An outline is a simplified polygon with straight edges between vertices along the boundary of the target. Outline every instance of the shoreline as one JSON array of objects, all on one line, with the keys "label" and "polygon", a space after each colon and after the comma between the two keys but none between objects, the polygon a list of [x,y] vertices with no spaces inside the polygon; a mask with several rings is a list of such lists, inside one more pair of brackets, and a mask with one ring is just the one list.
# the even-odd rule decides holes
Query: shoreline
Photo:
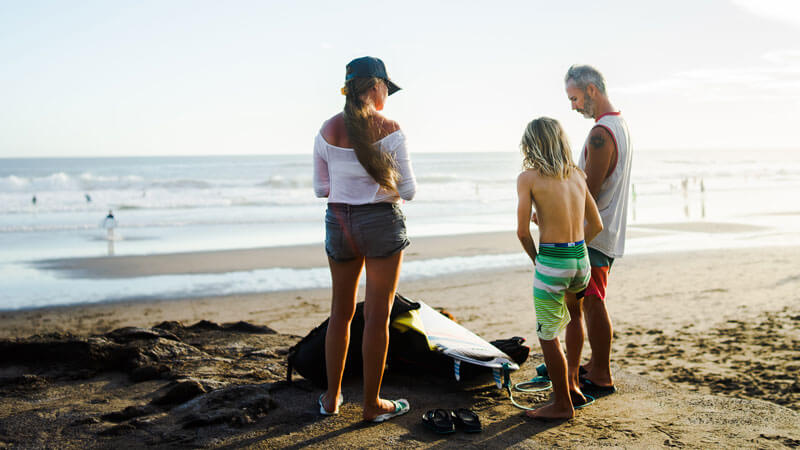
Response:
[{"label": "shoreline", "polygon": [[[168,275],[214,274],[280,268],[300,269],[327,268],[327,258],[322,243],[250,248],[151,254],[44,259],[28,263],[35,269],[57,273],[60,277],[90,279],[116,279]],[[406,262],[454,257],[468,257],[517,253],[523,253],[514,231],[495,231],[458,234],[415,237],[403,256]],[[765,230],[765,227],[737,223],[719,222],[694,222],[640,224],[629,226],[628,239],[655,237],[684,232],[697,233],[745,233]],[[536,229],[532,227],[533,238],[538,240]]]},{"label": "shoreline", "polygon": [[[146,303],[202,298],[246,297],[304,290],[329,289],[331,280],[322,243],[275,247],[145,255],[85,257],[43,260],[20,266],[8,265],[7,272],[16,274],[16,280],[10,278],[1,312],[34,311],[51,307],[64,307],[113,303]],[[511,271],[528,267],[530,263],[520,246],[514,232],[503,231],[414,238],[405,253],[400,283],[405,286],[427,279],[472,274],[483,271]],[[747,242],[746,248],[757,248],[753,243],[765,242],[764,236],[772,236],[770,228],[738,223],[699,222],[679,223],[637,225],[629,229],[627,255],[619,261],[639,256],[689,252],[688,248],[703,252],[728,248],[730,252]]]},{"label": "shoreline", "polygon": [[[222,273],[277,268],[306,269],[324,267],[328,265],[323,243],[284,246],[158,254],[65,258],[41,260],[32,263],[36,269],[58,272],[70,278],[131,278],[148,276]],[[404,261],[410,261],[458,256],[493,255],[521,251],[515,233],[503,231],[439,236],[426,236],[413,238],[411,246],[405,251]]]},{"label": "shoreline", "polygon": [[[244,320],[254,320],[266,323],[280,332],[299,334],[311,329],[327,317],[330,287],[225,295],[197,295],[185,298],[150,298],[45,306],[26,309],[0,310],[0,338],[20,337],[38,333],[65,332],[80,334],[109,331],[116,326],[151,326],[159,317],[163,320],[192,321],[204,319],[222,322]],[[757,311],[774,310],[791,303],[793,290],[787,290],[778,301],[748,301],[745,294],[736,292],[754,289],[747,280],[763,276],[776,277],[775,286],[758,292],[757,297],[770,297],[777,287],[786,288],[800,282],[792,268],[800,264],[800,247],[790,247],[785,252],[775,253],[756,248],[671,252],[627,256],[616,260],[609,284],[609,296],[622,298],[622,305],[632,301],[641,309],[622,310],[623,316],[638,317],[655,313],[648,301],[661,298],[669,299],[694,291],[703,298],[735,294],[736,302],[717,300],[712,304],[720,310],[706,310],[707,303],[691,303],[692,311],[670,311],[670,315],[677,315],[687,322],[702,305],[709,317],[698,318],[698,325],[713,319],[737,318],[743,307]],[[524,266],[451,273],[402,282],[397,291],[413,299],[418,297],[433,306],[445,307],[459,316],[460,303],[469,304],[468,311],[482,308],[473,304],[476,296],[494,299],[505,296],[511,297],[520,310],[532,314],[529,286],[532,282],[532,267]],[[511,326],[514,333],[527,333],[525,326]],[[615,313],[620,304],[611,301],[608,308]],[[661,328],[669,328],[670,321],[661,319]],[[359,301],[363,301],[364,285],[359,288]],[[475,249],[462,248],[464,253]],[[479,318],[470,312],[469,318]]]}]

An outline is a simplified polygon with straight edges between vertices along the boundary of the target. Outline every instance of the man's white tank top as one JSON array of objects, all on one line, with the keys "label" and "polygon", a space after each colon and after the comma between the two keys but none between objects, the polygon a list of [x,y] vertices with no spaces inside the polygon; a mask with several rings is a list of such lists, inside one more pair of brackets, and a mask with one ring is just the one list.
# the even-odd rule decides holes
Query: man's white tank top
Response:
[{"label": "man's white tank top", "polygon": [[[613,138],[616,146],[616,154],[612,157],[613,171],[603,182],[597,199],[597,204],[604,228],[588,245],[612,258],[621,257],[624,253],[629,197],[632,154],[632,146],[627,125],[618,111],[601,115],[596,121],[595,127],[600,126],[607,130]],[[588,136],[578,164],[583,171],[585,169],[588,149]]]}]

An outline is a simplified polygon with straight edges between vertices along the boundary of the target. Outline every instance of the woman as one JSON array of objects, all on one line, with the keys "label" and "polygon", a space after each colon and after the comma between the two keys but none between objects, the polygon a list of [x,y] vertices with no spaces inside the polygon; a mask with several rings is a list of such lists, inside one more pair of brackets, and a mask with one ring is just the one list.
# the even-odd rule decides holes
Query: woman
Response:
[{"label": "woman", "polygon": [[388,346],[389,318],[396,288],[404,250],[410,243],[407,238],[404,217],[397,203],[400,199],[411,200],[415,194],[416,184],[405,144],[405,138],[397,123],[384,117],[379,113],[383,108],[388,96],[400,89],[388,77],[383,63],[379,58],[361,57],[347,64],[345,87],[341,90],[346,97],[344,110],[324,123],[316,138],[314,150],[314,189],[317,197],[328,197],[325,246],[332,277],[332,303],[326,338],[327,391],[319,397],[320,414],[335,415],[342,402],[341,383],[349,342],[350,323],[354,315],[358,284],[362,269],[366,267],[367,280],[364,313],[365,324],[362,350],[363,358],[364,395],[363,418],[368,421],[381,422],[409,411],[409,403],[404,399],[393,401],[381,399],[379,393]]}]

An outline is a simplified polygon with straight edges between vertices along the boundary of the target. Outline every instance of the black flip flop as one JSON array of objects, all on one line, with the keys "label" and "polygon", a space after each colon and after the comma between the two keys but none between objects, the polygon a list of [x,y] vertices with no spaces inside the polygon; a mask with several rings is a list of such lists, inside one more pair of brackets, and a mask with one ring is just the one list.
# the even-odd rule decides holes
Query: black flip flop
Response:
[{"label": "black flip flop", "polygon": [[434,409],[426,412],[422,417],[423,424],[435,432],[441,434],[449,434],[455,432],[455,425],[452,417],[449,411],[442,409]]},{"label": "black flip flop", "polygon": [[482,431],[482,427],[479,418],[476,413],[471,410],[464,408],[459,408],[451,412],[454,423],[468,433],[476,433]]},{"label": "black flip flop", "polygon": [[616,387],[612,385],[613,386],[600,386],[596,384],[587,378],[581,377],[580,376],[579,381],[581,386],[581,390],[584,394],[588,394],[596,398],[607,396],[612,394],[616,392]]},{"label": "black flip flop", "polygon": [[582,402],[577,403],[574,401],[574,397],[571,397],[571,400],[573,400],[573,408],[577,410],[591,405],[595,403],[595,398],[590,395],[584,393],[583,395],[584,399]]},{"label": "black flip flop", "polygon": [[[536,369],[537,375],[545,378],[549,378],[548,372],[547,368],[545,364],[540,364],[540,365],[536,367]],[[585,376],[588,372],[583,366],[579,366],[579,377]]]}]

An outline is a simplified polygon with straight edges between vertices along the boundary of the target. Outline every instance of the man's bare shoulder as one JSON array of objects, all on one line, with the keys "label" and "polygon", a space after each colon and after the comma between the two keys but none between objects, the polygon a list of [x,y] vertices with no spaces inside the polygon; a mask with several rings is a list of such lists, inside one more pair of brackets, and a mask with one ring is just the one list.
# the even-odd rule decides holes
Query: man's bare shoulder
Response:
[{"label": "man's bare shoulder", "polygon": [[605,127],[600,125],[595,125],[591,130],[589,136],[589,144],[591,148],[596,149],[600,149],[604,148],[609,149],[613,149],[614,145],[613,138],[610,133]]}]

